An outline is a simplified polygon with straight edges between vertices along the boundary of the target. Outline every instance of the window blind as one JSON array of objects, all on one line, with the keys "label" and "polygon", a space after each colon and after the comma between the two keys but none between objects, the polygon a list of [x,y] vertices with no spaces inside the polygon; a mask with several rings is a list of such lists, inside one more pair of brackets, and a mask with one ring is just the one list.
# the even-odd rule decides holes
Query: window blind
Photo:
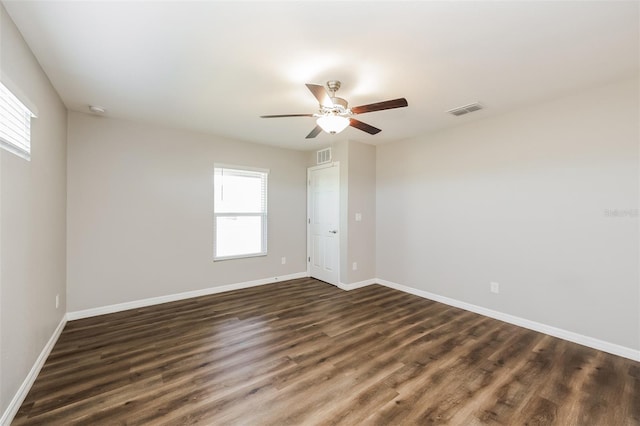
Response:
[{"label": "window blind", "polygon": [[30,159],[30,140],[31,118],[36,116],[4,85],[0,82],[0,145],[3,148],[28,160]]}]

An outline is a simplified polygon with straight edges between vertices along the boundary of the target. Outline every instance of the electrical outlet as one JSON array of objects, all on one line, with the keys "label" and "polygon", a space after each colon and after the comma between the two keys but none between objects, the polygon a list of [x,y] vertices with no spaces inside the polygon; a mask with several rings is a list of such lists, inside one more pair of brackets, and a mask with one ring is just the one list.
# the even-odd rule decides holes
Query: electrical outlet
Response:
[{"label": "electrical outlet", "polygon": [[355,220],[356,222],[360,222],[362,219],[362,214],[360,213],[355,213]]},{"label": "electrical outlet", "polygon": [[491,282],[490,285],[490,290],[492,293],[499,294],[499,283],[495,282]]},{"label": "electrical outlet", "polygon": [[354,271],[358,269],[358,267],[357,262],[353,262],[352,266],[352,270],[354,270]]},{"label": "electrical outlet", "polygon": [[59,307],[59,294],[57,294],[55,298],[55,306],[57,310]]},{"label": "electrical outlet", "polygon": [[282,257],[281,259],[281,263],[282,265],[286,264],[286,257]]}]

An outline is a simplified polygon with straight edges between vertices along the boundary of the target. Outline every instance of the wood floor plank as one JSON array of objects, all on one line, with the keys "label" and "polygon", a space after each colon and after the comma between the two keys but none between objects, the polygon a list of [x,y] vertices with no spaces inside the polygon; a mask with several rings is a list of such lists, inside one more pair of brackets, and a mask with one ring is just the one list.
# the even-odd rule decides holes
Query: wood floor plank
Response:
[{"label": "wood floor plank", "polygon": [[114,313],[68,323],[12,423],[16,425],[274,425],[439,424],[462,425],[640,425],[640,363],[628,360],[375,284],[347,292],[313,279],[306,278]]}]

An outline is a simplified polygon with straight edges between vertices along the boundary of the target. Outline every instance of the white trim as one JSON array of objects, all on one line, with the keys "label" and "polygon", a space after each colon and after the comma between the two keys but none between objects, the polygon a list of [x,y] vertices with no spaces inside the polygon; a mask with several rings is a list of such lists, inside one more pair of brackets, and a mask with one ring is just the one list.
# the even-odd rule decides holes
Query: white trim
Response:
[{"label": "white trim", "polygon": [[67,313],[67,318],[69,321],[107,314],[159,304],[219,293],[241,289],[295,279],[308,277],[306,271],[282,276],[237,283],[174,294],[138,300],[134,301],[77,311]]},{"label": "white trim", "polygon": [[348,284],[340,282],[337,286],[338,287],[343,290],[348,291],[367,286],[377,283],[377,280],[374,278],[366,280]]},{"label": "white trim", "polygon": [[308,172],[326,168],[340,166],[340,161],[333,161],[329,163],[324,163],[320,165],[311,166],[307,168]]},{"label": "white trim", "polygon": [[31,161],[31,156],[30,152],[27,151],[18,147],[17,146],[5,141],[2,139],[0,139],[0,148],[1,148],[28,161]]},{"label": "white trim", "polygon": [[17,413],[36,379],[46,360],[57,341],[65,326],[67,321],[67,315],[63,316],[63,317],[47,343],[44,347],[27,376],[0,418],[0,425],[9,425]]},{"label": "white trim", "polygon": [[265,173],[269,174],[270,173],[270,169],[261,168],[249,166],[244,166],[231,164],[221,163],[214,163],[214,168],[237,169],[237,170],[255,172]]},{"label": "white trim", "polygon": [[452,306],[476,313],[535,331],[592,348],[623,357],[636,361],[640,361],[640,350],[630,348],[576,333],[534,321],[493,310],[414,288],[385,280],[377,279],[376,282],[387,287]]},{"label": "white trim", "polygon": [[236,255],[220,257],[214,257],[213,261],[216,262],[239,259],[258,257],[265,257],[269,254],[266,252],[260,252],[262,253],[248,254]]},{"label": "white trim", "polygon": [[29,98],[20,88],[20,86],[16,84],[4,73],[0,71],[0,81],[21,101],[29,110],[34,118],[37,118],[39,115],[38,109],[36,106]]}]

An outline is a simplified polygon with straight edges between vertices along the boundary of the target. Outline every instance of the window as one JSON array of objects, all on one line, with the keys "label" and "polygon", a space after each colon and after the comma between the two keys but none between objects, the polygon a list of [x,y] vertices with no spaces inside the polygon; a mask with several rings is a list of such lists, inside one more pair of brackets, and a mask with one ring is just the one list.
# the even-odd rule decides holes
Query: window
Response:
[{"label": "window", "polygon": [[0,146],[6,150],[11,152],[24,158],[30,161],[30,130],[31,118],[35,116],[4,84],[0,83]]},{"label": "window", "polygon": [[244,257],[261,256],[267,254],[267,188],[268,170],[250,169],[232,166],[215,165],[214,170],[214,260],[221,260]]}]

